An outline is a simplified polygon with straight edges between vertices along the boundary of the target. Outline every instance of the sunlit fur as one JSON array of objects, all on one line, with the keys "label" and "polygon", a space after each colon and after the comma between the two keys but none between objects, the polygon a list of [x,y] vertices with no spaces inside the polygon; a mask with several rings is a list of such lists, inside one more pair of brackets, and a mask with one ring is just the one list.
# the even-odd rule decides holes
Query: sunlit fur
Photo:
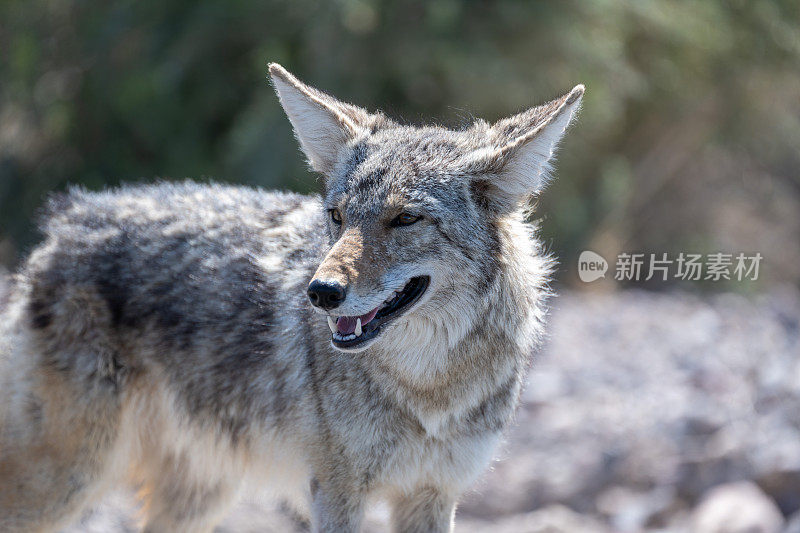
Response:
[{"label": "sunlit fur", "polygon": [[[317,531],[356,531],[368,497],[388,499],[396,531],[450,531],[457,499],[487,467],[500,436],[511,420],[526,370],[542,336],[550,263],[524,214],[530,198],[544,187],[555,147],[578,108],[583,86],[549,103],[491,125],[482,121],[462,131],[405,126],[340,101],[305,85],[276,64],[269,68],[276,90],[313,169],[324,175],[324,195],[316,197],[195,183],[142,185],[94,193],[76,189],[51,199],[41,219],[45,238],[18,273],[0,324],[0,531],[51,531],[73,520],[111,485],[132,482],[144,502],[147,532],[210,531],[250,481],[293,500]],[[305,293],[311,279],[333,280],[347,286],[347,297],[333,315],[366,314],[419,274],[431,277],[423,298],[385,326],[372,343],[354,352],[334,349],[325,313],[312,307]],[[391,226],[390,221],[402,211],[422,217],[410,226]],[[342,213],[342,225],[332,223],[327,210],[335,207]]]}]

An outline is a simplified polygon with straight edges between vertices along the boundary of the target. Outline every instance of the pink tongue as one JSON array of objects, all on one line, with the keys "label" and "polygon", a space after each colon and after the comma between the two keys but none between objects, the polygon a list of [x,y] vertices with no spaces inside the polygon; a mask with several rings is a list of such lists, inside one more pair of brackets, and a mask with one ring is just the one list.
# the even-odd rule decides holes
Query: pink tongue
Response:
[{"label": "pink tongue", "polygon": [[337,319],[337,329],[340,334],[345,335],[353,333],[356,327],[357,319],[361,318],[362,327],[374,319],[374,318],[377,313],[378,309],[377,307],[366,314],[359,316],[361,317],[353,316],[354,317],[346,316],[342,316]]}]

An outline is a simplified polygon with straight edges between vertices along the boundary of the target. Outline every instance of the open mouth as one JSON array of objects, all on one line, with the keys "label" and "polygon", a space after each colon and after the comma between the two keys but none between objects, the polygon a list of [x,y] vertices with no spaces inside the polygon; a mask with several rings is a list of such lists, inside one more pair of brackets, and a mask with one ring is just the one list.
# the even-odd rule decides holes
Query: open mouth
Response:
[{"label": "open mouth", "polygon": [[411,279],[401,291],[397,292],[381,305],[361,316],[341,316],[337,318],[328,315],[328,324],[332,333],[332,342],[335,347],[345,349],[354,348],[376,337],[384,324],[399,316],[412,305],[417,302],[427,289],[431,278],[427,276],[419,276]]}]

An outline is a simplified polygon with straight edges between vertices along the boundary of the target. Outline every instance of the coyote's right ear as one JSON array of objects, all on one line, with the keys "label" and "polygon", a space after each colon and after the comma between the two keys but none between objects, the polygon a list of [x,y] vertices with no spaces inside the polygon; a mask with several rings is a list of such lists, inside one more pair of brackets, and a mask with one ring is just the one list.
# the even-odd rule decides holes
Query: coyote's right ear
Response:
[{"label": "coyote's right ear", "polygon": [[301,82],[277,63],[271,63],[268,68],[281,104],[292,124],[297,138],[313,169],[324,174],[330,173],[337,162],[341,149],[351,140],[368,133],[376,117],[361,108],[341,102],[330,96]]}]

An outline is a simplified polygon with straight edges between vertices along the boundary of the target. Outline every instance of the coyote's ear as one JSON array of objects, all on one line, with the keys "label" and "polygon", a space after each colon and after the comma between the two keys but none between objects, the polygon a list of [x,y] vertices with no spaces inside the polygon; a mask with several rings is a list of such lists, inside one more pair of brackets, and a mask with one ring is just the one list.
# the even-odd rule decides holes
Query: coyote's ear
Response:
[{"label": "coyote's ear", "polygon": [[281,104],[292,124],[297,138],[313,169],[324,174],[331,172],[337,161],[340,151],[348,141],[367,133],[374,121],[372,116],[363,109],[342,102],[318,90],[304,84],[278,64],[272,62],[268,69]]},{"label": "coyote's ear", "polygon": [[477,171],[472,189],[482,196],[487,205],[499,211],[515,210],[533,195],[541,191],[547,182],[549,170],[558,144],[577,112],[585,89],[583,85],[578,85],[565,95],[545,104],[499,121],[488,128],[489,145],[473,154],[473,163]]}]

